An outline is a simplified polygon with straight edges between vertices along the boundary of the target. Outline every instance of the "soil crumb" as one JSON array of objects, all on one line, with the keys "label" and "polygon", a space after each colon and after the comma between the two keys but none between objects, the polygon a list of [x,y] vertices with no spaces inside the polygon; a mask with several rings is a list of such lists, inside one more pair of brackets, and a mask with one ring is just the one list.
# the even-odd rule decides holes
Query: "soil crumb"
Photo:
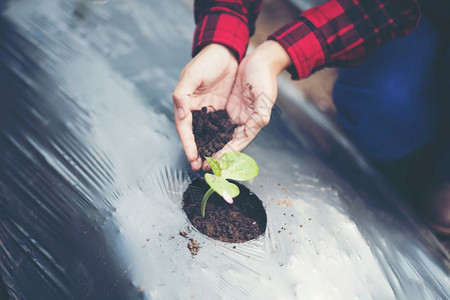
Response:
[{"label": "soil crumb", "polygon": [[[181,231],[180,229],[179,234],[179,235],[187,239],[189,239],[189,241],[187,245],[187,247],[192,255],[197,255],[201,247],[200,246],[198,242],[192,238],[189,237],[187,232],[185,231]],[[188,231],[190,231],[190,228],[188,228]]]},{"label": "soil crumb", "polygon": [[192,112],[193,116],[193,130],[199,154],[204,161],[206,157],[211,156],[215,153],[220,150],[232,139],[234,131],[237,125],[232,123],[229,118],[228,113],[224,110],[219,110],[207,113],[207,107],[203,107],[201,110]]},{"label": "soil crumb", "polygon": [[255,194],[251,193],[246,187],[238,183],[232,182],[239,186],[240,191],[240,195],[234,198],[234,203],[230,205],[223,200],[218,194],[214,193],[209,199],[206,206],[206,214],[204,218],[201,217],[200,207],[203,196],[209,187],[203,179],[196,179],[183,194],[183,209],[194,227],[204,234],[214,239],[224,242],[239,243],[251,240],[257,238],[265,232],[267,221],[267,217],[262,203]]},{"label": "soil crumb", "polygon": [[200,246],[198,242],[191,238],[190,238],[187,246],[189,250],[192,255],[197,255],[200,249]]}]

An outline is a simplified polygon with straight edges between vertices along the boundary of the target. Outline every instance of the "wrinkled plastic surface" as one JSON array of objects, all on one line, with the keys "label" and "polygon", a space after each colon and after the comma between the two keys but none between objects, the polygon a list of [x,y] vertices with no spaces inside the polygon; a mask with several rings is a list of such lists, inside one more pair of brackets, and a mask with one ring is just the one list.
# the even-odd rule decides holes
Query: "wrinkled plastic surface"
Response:
[{"label": "wrinkled plastic surface", "polygon": [[328,0],[289,0],[287,1],[291,2],[303,11],[314,7],[321,4],[325,3]]},{"label": "wrinkled plastic surface", "polygon": [[[171,1],[90,1],[37,0],[32,1],[12,1],[1,4],[0,37],[0,271],[4,285],[0,289],[14,299],[63,299],[67,298],[116,299],[217,299],[322,299],[327,297],[333,299],[448,299],[450,295],[448,255],[430,233],[422,226],[327,120],[299,97],[285,80],[280,82],[280,100],[271,123],[246,150],[259,164],[260,176],[246,185],[258,195],[266,208],[268,223],[267,232],[257,240],[235,245],[217,242],[192,229],[181,208],[181,195],[191,179],[202,174],[190,173],[173,124],[171,93],[182,68],[188,60],[193,26],[191,7],[187,3]],[[197,256],[192,257],[186,246],[188,241],[178,234],[181,229],[202,246]]]}]

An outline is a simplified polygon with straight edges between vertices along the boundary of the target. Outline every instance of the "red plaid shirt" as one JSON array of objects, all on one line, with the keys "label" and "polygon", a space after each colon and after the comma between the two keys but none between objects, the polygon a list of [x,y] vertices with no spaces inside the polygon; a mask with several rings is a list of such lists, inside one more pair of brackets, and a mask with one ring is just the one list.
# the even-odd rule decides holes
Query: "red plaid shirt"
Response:
[{"label": "red plaid shirt", "polygon": [[[277,41],[288,53],[293,63],[288,69],[294,79],[305,78],[313,72],[325,66],[344,66],[357,64],[384,43],[409,33],[416,27],[420,18],[420,11],[416,0],[331,0],[323,4],[304,12],[298,17],[270,35],[269,39]],[[203,46],[212,43],[223,44],[233,51],[237,59],[241,60],[245,54],[249,38],[253,34],[255,21],[261,6],[262,0],[195,0],[195,15],[196,27],[193,44],[193,56],[197,54]]]}]

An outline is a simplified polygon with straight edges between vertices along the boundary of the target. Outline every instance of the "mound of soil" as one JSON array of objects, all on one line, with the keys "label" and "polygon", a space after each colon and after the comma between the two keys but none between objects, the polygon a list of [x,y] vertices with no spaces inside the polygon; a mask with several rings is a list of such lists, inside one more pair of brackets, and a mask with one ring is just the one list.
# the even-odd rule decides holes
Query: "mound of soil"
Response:
[{"label": "mound of soil", "polygon": [[199,154],[202,158],[204,160],[206,156],[211,156],[222,148],[232,139],[234,131],[237,125],[232,123],[229,118],[228,113],[224,110],[219,110],[207,113],[207,107],[203,107],[202,110],[192,112],[193,116],[193,130]]},{"label": "mound of soil", "polygon": [[183,195],[183,209],[194,227],[204,234],[212,238],[223,242],[240,243],[254,239],[261,235],[265,232],[267,221],[267,217],[262,203],[255,194],[251,193],[246,187],[236,182],[232,182],[239,186],[240,191],[240,195],[234,198],[234,204],[227,204],[216,192],[211,196],[206,205],[206,213],[204,218],[201,217],[201,202],[204,195],[209,187],[203,179],[195,179],[189,186]]}]

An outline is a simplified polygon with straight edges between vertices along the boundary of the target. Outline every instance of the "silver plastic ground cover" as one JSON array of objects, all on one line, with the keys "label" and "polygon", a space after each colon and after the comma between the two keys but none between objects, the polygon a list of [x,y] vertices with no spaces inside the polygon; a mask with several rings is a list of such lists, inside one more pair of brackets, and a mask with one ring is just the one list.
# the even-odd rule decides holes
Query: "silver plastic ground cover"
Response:
[{"label": "silver plastic ground cover", "polygon": [[[280,100],[270,124],[246,150],[260,164],[260,175],[247,186],[261,198],[267,211],[268,225],[266,233],[257,240],[235,245],[214,241],[192,229],[181,209],[181,196],[189,182],[202,174],[190,172],[173,125],[171,94],[181,69],[188,60],[193,29],[192,10],[189,4],[181,1],[89,1],[37,0],[33,1],[11,1],[1,4],[0,39],[0,272],[7,294],[14,299],[63,299],[67,298],[114,299],[217,299],[450,299],[449,256],[436,241],[327,120],[301,98],[284,79],[280,83]],[[193,257],[179,231],[185,231],[202,246],[198,255]]]},{"label": "silver plastic ground cover", "polygon": [[287,0],[290,2],[297,6],[297,7],[303,11],[314,7],[321,4],[325,3],[328,0]]}]

